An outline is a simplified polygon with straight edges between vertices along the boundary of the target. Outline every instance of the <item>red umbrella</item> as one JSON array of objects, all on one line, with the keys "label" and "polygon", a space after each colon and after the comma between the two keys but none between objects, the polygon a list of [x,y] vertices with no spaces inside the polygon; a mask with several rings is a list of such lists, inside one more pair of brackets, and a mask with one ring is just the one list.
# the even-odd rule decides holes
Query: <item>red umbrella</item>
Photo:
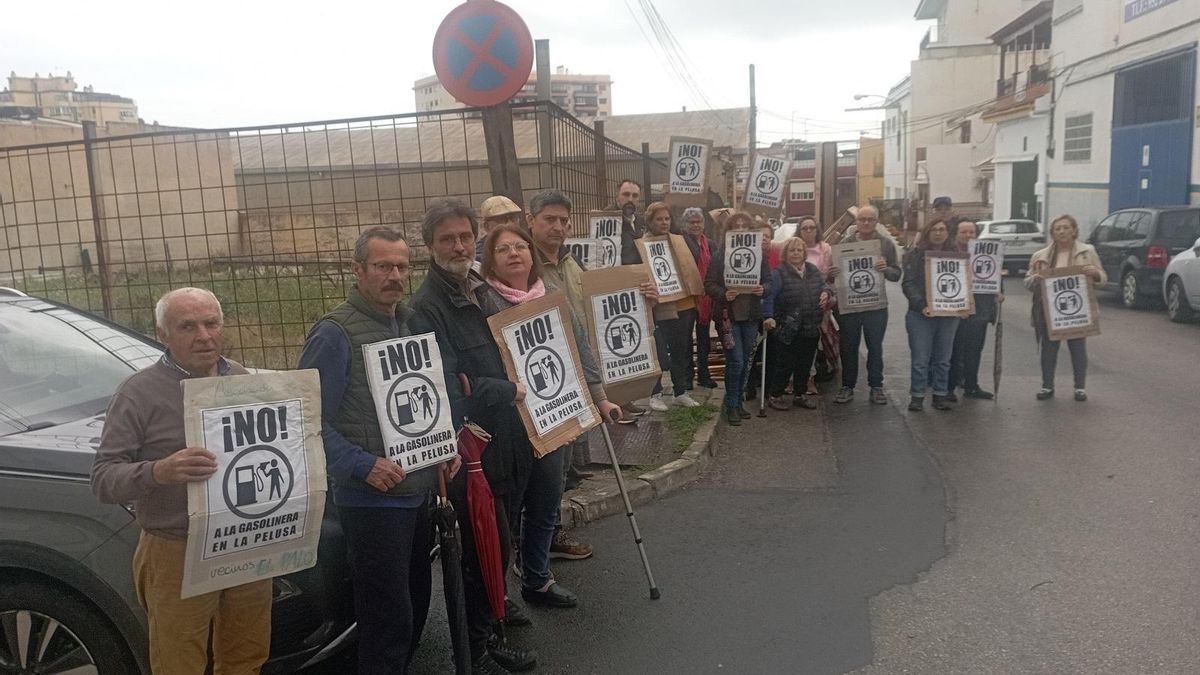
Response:
[{"label": "red umbrella", "polygon": [[[506,588],[499,535],[495,514],[495,499],[482,469],[481,458],[491,438],[486,431],[473,423],[467,422],[460,430],[457,437],[459,453],[467,471],[467,488],[468,514],[471,522],[477,556],[490,604],[497,619],[504,620]],[[458,374],[465,394],[470,397],[470,386],[465,374]]]}]

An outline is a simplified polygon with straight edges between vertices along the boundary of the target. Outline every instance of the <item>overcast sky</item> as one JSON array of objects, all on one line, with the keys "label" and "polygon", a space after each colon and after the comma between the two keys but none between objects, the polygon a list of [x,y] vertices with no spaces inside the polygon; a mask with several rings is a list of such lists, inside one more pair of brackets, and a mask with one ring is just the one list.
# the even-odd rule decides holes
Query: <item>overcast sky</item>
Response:
[{"label": "overcast sky", "polygon": [[[414,110],[412,81],[433,73],[431,46],[437,24],[458,0],[327,1],[220,0],[192,3],[132,0],[118,4],[61,0],[53,3],[6,2],[0,29],[0,68],[22,75],[72,72],[79,85],[134,98],[145,121],[208,128],[267,124],[409,112]],[[670,70],[646,24],[640,0],[509,0],[508,4],[522,14],[534,37],[551,39],[551,63],[578,73],[606,73],[612,76],[614,115],[702,108],[748,105],[748,64],[756,64],[760,143],[795,135],[816,140],[855,139],[860,129],[878,129],[881,112],[846,113],[845,108],[877,102],[877,98],[855,103],[854,94],[882,94],[906,75],[926,26],[911,18],[918,0],[655,0],[653,4],[677,39],[705,99],[688,90]]]}]

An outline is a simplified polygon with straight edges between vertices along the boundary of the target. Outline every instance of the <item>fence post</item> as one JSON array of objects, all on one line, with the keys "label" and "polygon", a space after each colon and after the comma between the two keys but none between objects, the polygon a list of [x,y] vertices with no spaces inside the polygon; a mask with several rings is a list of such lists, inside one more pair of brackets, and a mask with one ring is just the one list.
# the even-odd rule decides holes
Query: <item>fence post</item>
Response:
[{"label": "fence post", "polygon": [[100,201],[98,195],[98,184],[93,159],[94,141],[96,137],[96,123],[92,121],[83,121],[82,126],[86,169],[88,178],[89,199],[93,224],[98,275],[100,284],[103,312],[106,319],[112,320],[112,301],[105,238],[103,234],[102,220],[100,212]]},{"label": "fence post", "polygon": [[597,120],[594,124],[594,140],[596,168],[595,172],[597,184],[597,201],[601,209],[606,208],[609,200],[607,192],[608,179],[607,175],[605,125],[604,120]]},{"label": "fence post", "polygon": [[643,176],[642,180],[644,193],[644,200],[647,205],[652,202],[652,182],[650,148],[650,144],[644,141],[641,145]]},{"label": "fence post", "polygon": [[524,206],[519,165],[515,145],[511,107],[508,101],[500,104],[483,108],[482,117],[491,179],[494,193],[507,195],[519,205]]}]

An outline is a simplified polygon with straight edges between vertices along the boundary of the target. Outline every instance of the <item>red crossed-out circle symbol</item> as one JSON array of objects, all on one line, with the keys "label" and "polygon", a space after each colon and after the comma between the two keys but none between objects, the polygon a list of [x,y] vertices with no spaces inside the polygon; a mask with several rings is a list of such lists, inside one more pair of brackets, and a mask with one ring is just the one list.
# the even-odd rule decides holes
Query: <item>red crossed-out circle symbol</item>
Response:
[{"label": "red crossed-out circle symbol", "polygon": [[513,97],[527,83],[533,64],[533,42],[529,29],[517,13],[508,6],[494,0],[471,0],[453,9],[440,24],[433,41],[433,60],[437,77],[449,94],[462,103],[473,106],[489,106],[501,103]]}]

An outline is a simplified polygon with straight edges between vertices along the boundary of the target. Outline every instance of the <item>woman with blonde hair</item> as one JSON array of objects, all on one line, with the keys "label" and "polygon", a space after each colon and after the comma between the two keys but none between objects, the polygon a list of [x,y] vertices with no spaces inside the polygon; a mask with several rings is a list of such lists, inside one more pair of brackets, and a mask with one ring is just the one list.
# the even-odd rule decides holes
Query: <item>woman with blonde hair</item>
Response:
[{"label": "woman with blonde hair", "polygon": [[[1046,400],[1054,396],[1054,380],[1058,354],[1061,341],[1049,339],[1042,302],[1042,281],[1046,272],[1052,269],[1077,266],[1095,283],[1104,283],[1107,278],[1094,247],[1089,244],[1078,241],[1079,225],[1073,216],[1063,214],[1051,223],[1050,232],[1052,240],[1050,245],[1038,251],[1032,256],[1024,283],[1033,293],[1031,320],[1040,346],[1042,378],[1042,388],[1036,395],[1037,400]],[[1074,397],[1076,401],[1086,401],[1086,374],[1087,368],[1086,337],[1067,340],[1074,374]]]},{"label": "woman with blonde hair", "polygon": [[[832,294],[818,267],[805,259],[809,250],[802,238],[793,237],[784,242],[781,264],[772,272],[763,304],[764,327],[769,333],[770,346],[769,381],[770,406],[777,410],[788,410],[795,404],[808,409],[817,408],[816,402],[801,393],[799,389],[810,371],[819,340],[819,328],[823,312],[828,306]],[[791,401],[785,396],[789,379],[795,383],[797,395]]]}]

